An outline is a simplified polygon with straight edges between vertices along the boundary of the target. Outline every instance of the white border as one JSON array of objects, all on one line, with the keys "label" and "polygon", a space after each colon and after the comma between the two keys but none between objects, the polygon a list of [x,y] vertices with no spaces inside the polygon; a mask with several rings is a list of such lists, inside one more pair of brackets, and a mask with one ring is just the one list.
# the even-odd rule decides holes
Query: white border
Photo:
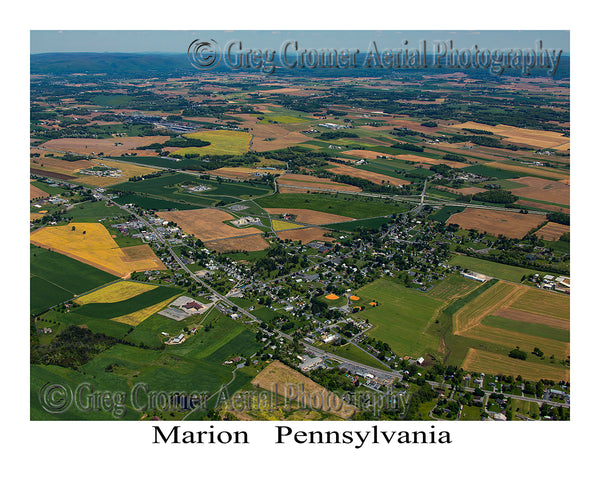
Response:
[{"label": "white border", "polygon": [[[6,18],[9,28],[2,33],[4,50],[3,86],[4,182],[2,197],[4,231],[2,249],[5,259],[3,274],[5,343],[2,350],[4,371],[3,406],[4,432],[9,444],[7,471],[35,473],[46,478],[62,478],[141,475],[157,478],[160,474],[257,478],[269,476],[292,478],[320,478],[329,473],[352,478],[382,476],[447,477],[476,475],[488,478],[525,477],[551,474],[555,479],[591,465],[593,440],[597,424],[593,351],[597,351],[598,313],[589,300],[597,296],[593,278],[597,264],[596,243],[587,216],[592,216],[598,175],[597,155],[592,144],[597,138],[597,118],[592,114],[596,91],[593,13],[557,1],[529,4],[519,1],[505,1],[486,8],[481,2],[372,3],[358,2],[226,2],[127,3],[112,0],[87,4],[80,1],[22,2]],[[366,446],[359,451],[351,447],[273,445],[273,425],[259,423],[231,424],[231,428],[246,428],[252,437],[263,440],[244,447],[152,446],[151,423],[111,422],[29,422],[28,399],[28,323],[20,306],[28,303],[22,292],[28,290],[27,254],[26,193],[16,185],[28,176],[28,83],[29,29],[170,29],[213,30],[236,29],[571,29],[573,148],[573,234],[572,369],[573,395],[572,421],[567,423],[455,423],[449,425],[455,442],[449,446]],[[360,423],[303,423],[302,429],[327,428],[357,429]],[[424,429],[429,423],[385,422],[380,428]]]}]

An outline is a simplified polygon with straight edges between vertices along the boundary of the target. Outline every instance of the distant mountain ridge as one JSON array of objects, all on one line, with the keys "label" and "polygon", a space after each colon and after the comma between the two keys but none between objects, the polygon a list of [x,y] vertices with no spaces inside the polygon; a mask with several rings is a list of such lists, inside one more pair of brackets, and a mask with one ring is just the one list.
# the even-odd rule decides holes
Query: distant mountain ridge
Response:
[{"label": "distant mountain ridge", "polygon": [[[171,54],[159,53],[76,53],[46,53],[30,55],[30,74],[35,75],[71,75],[76,73],[94,75],[103,74],[109,77],[149,78],[154,77],[163,78],[198,74],[202,71],[193,67],[185,54],[175,53]],[[474,69],[432,68],[432,59],[427,55],[429,68],[413,69],[399,68],[395,69],[358,67],[345,69],[327,68],[314,68],[290,69],[279,66],[272,75],[326,77],[370,76],[375,77],[445,74],[461,72],[475,78],[500,78],[508,76],[521,76],[521,71],[516,69],[508,69],[501,75],[494,75],[484,68]],[[570,75],[570,57],[566,54],[562,54],[554,79],[568,79]],[[222,61],[217,67],[205,72],[222,72],[233,71]],[[546,69],[532,69],[530,77],[548,77]],[[357,56],[357,65],[362,65],[366,54],[362,53]],[[241,69],[237,72],[260,73],[258,69]],[[275,64],[280,65],[275,55]]]}]

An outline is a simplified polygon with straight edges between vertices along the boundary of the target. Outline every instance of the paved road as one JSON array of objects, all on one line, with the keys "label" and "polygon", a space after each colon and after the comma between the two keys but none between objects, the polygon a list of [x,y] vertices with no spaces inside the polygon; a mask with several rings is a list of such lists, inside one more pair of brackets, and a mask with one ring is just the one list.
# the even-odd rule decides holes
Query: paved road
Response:
[{"label": "paved road", "polygon": [[[244,309],[236,305],[226,297],[222,295],[207,284],[188,268],[151,224],[135,212],[118,204],[114,204],[134,216],[139,220],[149,229],[153,232],[159,243],[166,247],[174,259],[184,270],[190,274],[190,277],[200,284],[213,295],[227,305],[237,307],[239,312],[251,319],[255,323],[260,324],[262,321]],[[302,340],[298,340],[298,343],[302,344],[309,353],[315,356],[320,356],[324,358],[330,358],[340,362],[346,363],[356,367],[362,368],[383,376],[390,376],[402,380],[403,376],[401,372],[384,370],[350,360],[344,357],[317,348]],[[543,402],[555,406],[562,406],[569,409],[570,405],[557,402],[547,401],[509,394],[504,394],[505,397],[513,398],[528,401]],[[293,337],[275,329],[274,333],[283,338],[293,341]],[[447,384],[430,381],[427,381],[430,385],[440,387],[448,386]],[[464,387],[464,391],[473,392],[475,389],[470,387]],[[263,329],[257,325],[258,329],[264,333],[273,333]],[[109,200],[108,198],[102,195],[103,200]],[[486,394],[493,393],[485,390]]]}]

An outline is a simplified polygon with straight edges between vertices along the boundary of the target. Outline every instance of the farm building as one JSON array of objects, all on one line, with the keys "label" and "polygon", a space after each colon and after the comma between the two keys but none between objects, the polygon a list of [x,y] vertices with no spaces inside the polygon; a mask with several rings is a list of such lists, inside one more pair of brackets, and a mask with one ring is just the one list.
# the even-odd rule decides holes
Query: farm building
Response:
[{"label": "farm building", "polygon": [[463,277],[471,279],[480,282],[484,282],[489,279],[492,278],[485,275],[474,272],[460,272]]},{"label": "farm building", "polygon": [[259,218],[247,216],[236,220],[233,220],[231,223],[238,227],[254,224],[259,224],[261,223]]}]

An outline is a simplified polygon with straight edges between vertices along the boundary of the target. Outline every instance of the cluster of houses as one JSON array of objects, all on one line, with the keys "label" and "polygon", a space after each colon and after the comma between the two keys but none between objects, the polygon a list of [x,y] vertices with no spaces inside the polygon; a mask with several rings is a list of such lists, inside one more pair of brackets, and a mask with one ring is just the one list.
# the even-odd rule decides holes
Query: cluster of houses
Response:
[{"label": "cluster of houses", "polygon": [[570,293],[570,278],[565,276],[555,276],[548,274],[544,276],[540,279],[539,274],[535,274],[534,277],[538,282],[538,288],[553,290],[564,293]]}]

